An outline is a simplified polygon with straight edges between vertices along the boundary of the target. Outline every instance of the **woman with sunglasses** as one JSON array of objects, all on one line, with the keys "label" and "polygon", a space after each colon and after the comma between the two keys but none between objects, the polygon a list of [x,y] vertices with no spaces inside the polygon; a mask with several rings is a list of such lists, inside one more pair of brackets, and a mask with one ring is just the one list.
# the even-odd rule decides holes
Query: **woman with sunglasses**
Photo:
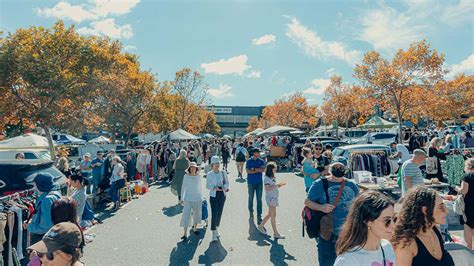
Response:
[{"label": "woman with sunglasses", "polygon": [[446,251],[440,231],[438,226],[445,223],[448,210],[444,204],[442,199],[435,190],[421,186],[409,190],[408,194],[406,195],[395,226],[395,230],[392,239],[395,251],[397,265],[446,266],[454,266],[454,261],[450,254]]},{"label": "woman with sunglasses", "polygon": [[82,249],[84,245],[83,235],[80,229],[76,224],[68,222],[64,222],[55,225],[45,234],[42,240],[27,248],[30,252],[30,258],[39,258],[39,262],[37,259],[30,261],[29,265],[62,266],[80,266],[85,265],[79,261],[79,259],[82,253]]},{"label": "woman with sunglasses", "polygon": [[335,263],[336,266],[369,265],[383,265],[390,266],[394,264],[395,260],[395,256],[391,243],[386,239],[391,239],[396,218],[394,216],[394,202],[382,193],[375,191],[369,191],[359,195],[354,201],[349,209],[349,213],[340,234],[336,244],[336,253],[338,256]]}]

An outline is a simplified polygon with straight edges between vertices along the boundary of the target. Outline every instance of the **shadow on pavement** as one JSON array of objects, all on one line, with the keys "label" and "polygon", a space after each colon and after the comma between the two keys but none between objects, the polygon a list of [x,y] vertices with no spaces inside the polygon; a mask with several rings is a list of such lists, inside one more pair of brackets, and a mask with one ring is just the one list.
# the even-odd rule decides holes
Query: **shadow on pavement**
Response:
[{"label": "shadow on pavement", "polygon": [[199,256],[198,264],[210,265],[224,261],[224,260],[228,253],[221,243],[220,240],[214,242],[210,242],[208,249],[206,250],[204,254]]},{"label": "shadow on pavement", "polygon": [[165,206],[162,210],[163,214],[169,217],[172,217],[177,215],[181,213],[183,209],[182,205],[178,204],[175,204],[177,205],[166,207]]},{"label": "shadow on pavement", "polygon": [[256,241],[258,246],[267,246],[271,245],[265,240],[269,240],[269,236],[267,234],[266,236],[262,234],[258,231],[254,222],[253,218],[249,218],[249,235],[248,240],[251,241]]},{"label": "shadow on pavement", "polygon": [[246,183],[246,179],[242,178],[239,178],[234,181],[237,183]]},{"label": "shadow on pavement", "polygon": [[297,261],[295,257],[286,252],[283,245],[278,244],[278,240],[274,240],[270,249],[270,260],[273,265],[288,265],[288,263],[284,260],[291,261]]},{"label": "shadow on pavement", "polygon": [[189,265],[189,263],[193,258],[197,248],[201,243],[206,234],[206,230],[200,229],[199,231],[199,235],[195,235],[191,232],[188,233],[188,237],[187,239],[177,243],[177,246],[173,248],[170,254],[170,258],[169,265]]}]

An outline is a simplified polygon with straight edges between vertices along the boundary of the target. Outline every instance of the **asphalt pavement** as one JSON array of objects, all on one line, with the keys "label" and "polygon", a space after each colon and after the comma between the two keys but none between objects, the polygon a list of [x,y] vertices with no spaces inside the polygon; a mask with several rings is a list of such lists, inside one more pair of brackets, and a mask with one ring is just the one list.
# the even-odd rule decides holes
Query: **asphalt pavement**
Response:
[{"label": "asphalt pavement", "polygon": [[[210,221],[208,229],[199,229],[199,235],[192,235],[185,241],[180,240],[183,230],[179,227],[181,216],[181,209],[176,198],[166,184],[161,184],[151,187],[149,192],[132,201],[98,225],[89,230],[88,234],[95,234],[95,239],[86,246],[82,261],[87,265],[194,265],[198,264],[209,265],[215,264],[234,265],[317,265],[316,241],[302,236],[302,225],[301,212],[305,196],[303,179],[295,174],[282,172],[277,174],[277,180],[286,181],[287,185],[280,189],[280,206],[277,210],[278,230],[287,237],[281,240],[274,240],[273,237],[265,236],[256,230],[256,219],[250,219],[247,207],[247,185],[244,180],[236,180],[237,174],[234,160],[229,164],[230,191],[227,196],[219,232],[221,236],[219,242],[211,242]],[[274,235],[269,222],[266,227],[269,234]],[[263,197],[263,213],[268,211]],[[206,197],[208,197],[208,191],[204,190]]]}]

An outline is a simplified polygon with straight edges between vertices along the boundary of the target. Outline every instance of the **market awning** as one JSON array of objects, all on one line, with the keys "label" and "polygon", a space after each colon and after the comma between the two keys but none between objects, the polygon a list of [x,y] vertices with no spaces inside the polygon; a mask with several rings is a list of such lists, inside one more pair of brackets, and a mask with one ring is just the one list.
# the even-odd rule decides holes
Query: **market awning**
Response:
[{"label": "market awning", "polygon": [[287,132],[297,131],[298,129],[296,128],[284,126],[274,125],[276,126],[273,126],[264,130],[257,134],[257,136],[264,136],[268,135],[279,134]]},{"label": "market awning", "polygon": [[2,141],[0,141],[0,149],[22,149],[26,148],[43,149],[47,149],[50,147],[46,138],[42,136],[30,133],[22,135]]},{"label": "market awning", "polygon": [[170,141],[181,140],[191,140],[198,139],[200,138],[182,129],[179,129],[175,131],[170,133],[163,138]]},{"label": "market awning", "polygon": [[58,139],[55,141],[59,144],[85,144],[86,142],[86,141],[75,137],[71,135],[63,134],[59,135],[58,134]]},{"label": "market awning", "polygon": [[390,122],[378,116],[374,116],[368,120],[365,124],[359,126],[359,127],[364,128],[391,128],[396,125],[398,124],[396,123]]},{"label": "market awning", "polygon": [[97,137],[93,139],[89,140],[89,143],[109,143],[111,142],[110,139],[107,138],[103,136],[98,136],[100,137]]}]

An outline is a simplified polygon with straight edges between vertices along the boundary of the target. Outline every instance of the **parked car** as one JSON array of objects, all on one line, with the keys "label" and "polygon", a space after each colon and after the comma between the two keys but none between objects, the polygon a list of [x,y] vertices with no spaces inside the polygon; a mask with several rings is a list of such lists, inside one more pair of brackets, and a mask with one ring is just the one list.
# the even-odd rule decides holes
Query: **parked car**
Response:
[{"label": "parked car", "polygon": [[335,158],[337,157],[341,157],[346,160],[348,160],[350,155],[352,151],[363,150],[384,150],[388,153],[390,152],[390,148],[388,145],[372,144],[359,144],[357,145],[353,145],[341,146],[334,149],[332,153]]},{"label": "parked car", "polygon": [[43,149],[30,149],[32,150],[24,149],[19,150],[15,149],[11,149],[13,150],[0,150],[0,160],[14,160],[16,154],[21,152],[25,155],[25,159],[30,160],[32,159],[51,160],[50,154],[49,150]]},{"label": "parked car", "polygon": [[[388,132],[373,132],[375,133],[371,133],[372,144],[383,144],[387,145],[391,143],[392,142],[396,141],[396,133]],[[363,136],[363,137],[355,139],[352,140],[351,144],[367,144],[367,134]]]},{"label": "parked car", "polygon": [[314,136],[310,137],[302,137],[298,139],[297,139],[296,143],[299,144],[304,144],[308,138],[309,138],[312,143],[314,142],[331,141],[335,141],[336,139],[331,137],[319,136]]},{"label": "parked car", "polygon": [[56,183],[58,184],[63,194],[65,195],[67,191],[66,176],[53,165],[53,161],[47,160],[0,160],[0,196],[6,195],[24,190],[33,188],[33,180],[36,173],[45,172],[52,174]]},{"label": "parked car", "polygon": [[321,143],[323,146],[324,147],[329,144],[330,145],[334,148],[338,148],[337,147],[349,145],[349,143],[344,141],[336,140],[323,140],[325,141],[321,141]]}]

